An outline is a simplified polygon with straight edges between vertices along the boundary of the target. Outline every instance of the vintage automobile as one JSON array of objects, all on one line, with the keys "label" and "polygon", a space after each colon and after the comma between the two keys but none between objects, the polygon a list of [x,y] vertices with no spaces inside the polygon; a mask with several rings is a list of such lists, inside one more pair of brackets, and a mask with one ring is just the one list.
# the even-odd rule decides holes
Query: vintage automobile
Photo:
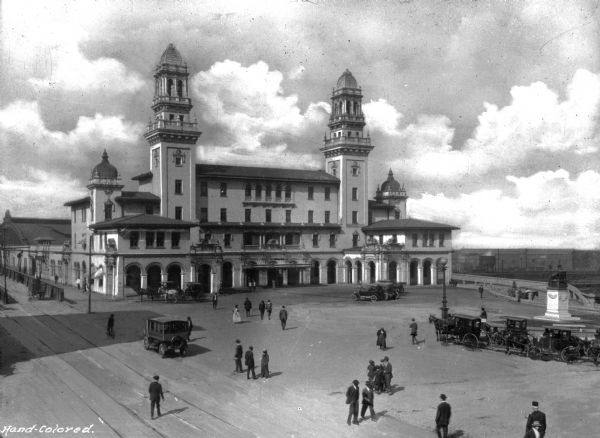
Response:
[{"label": "vintage automobile", "polygon": [[491,343],[489,335],[484,331],[482,331],[482,323],[479,317],[461,314],[451,314],[445,319],[439,318],[434,315],[430,314],[429,318],[429,322],[434,324],[436,335],[436,339],[445,343],[451,342],[464,345],[468,348],[474,349],[477,348],[487,348]]},{"label": "vintage automobile", "polygon": [[188,324],[186,320],[166,317],[147,318],[144,334],[144,346],[146,350],[154,349],[158,351],[161,356],[165,357],[167,353],[178,350],[181,356],[185,356],[188,348],[187,342],[188,332]]},{"label": "vintage automobile", "polygon": [[364,300],[377,301],[394,300],[399,298],[401,293],[405,291],[402,283],[396,283],[392,281],[379,281],[374,284],[365,285],[354,291],[353,295],[356,301]]},{"label": "vintage automobile", "polygon": [[189,300],[200,301],[204,299],[209,299],[210,295],[206,290],[204,284],[196,282],[187,282],[183,291],[183,300]]}]

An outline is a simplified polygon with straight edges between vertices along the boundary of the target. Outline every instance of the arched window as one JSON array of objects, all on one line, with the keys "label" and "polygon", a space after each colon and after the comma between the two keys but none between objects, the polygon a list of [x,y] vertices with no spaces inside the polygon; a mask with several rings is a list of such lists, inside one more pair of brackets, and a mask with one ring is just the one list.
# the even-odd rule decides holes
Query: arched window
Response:
[{"label": "arched window", "polygon": [[177,96],[182,97],[183,95],[183,82],[182,80],[178,80],[177,83]]},{"label": "arched window", "polygon": [[112,214],[114,205],[113,204],[111,201],[107,201],[104,205],[104,210],[105,220],[109,220],[112,219]]},{"label": "arched window", "polygon": [[167,82],[167,90],[168,96],[172,96],[173,82],[173,80],[172,79],[168,79]]}]

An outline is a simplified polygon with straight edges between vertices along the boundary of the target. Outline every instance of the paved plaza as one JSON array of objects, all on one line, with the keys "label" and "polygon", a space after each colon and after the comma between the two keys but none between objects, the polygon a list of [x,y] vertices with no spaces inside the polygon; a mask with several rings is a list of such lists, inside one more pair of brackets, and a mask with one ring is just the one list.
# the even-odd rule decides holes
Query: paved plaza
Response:
[{"label": "paved plaza", "polygon": [[[461,346],[438,344],[427,315],[440,312],[441,287],[410,288],[400,300],[389,302],[353,302],[351,286],[327,286],[263,290],[220,297],[218,308],[213,310],[210,302],[177,304],[110,299],[93,295],[92,314],[87,314],[87,295],[67,287],[65,302],[29,301],[21,284],[9,283],[9,289],[18,302],[2,307],[0,322],[2,357],[0,428],[4,436],[23,436],[7,427],[37,427],[29,436],[49,435],[38,429],[43,425],[55,430],[54,436],[74,436],[73,430],[66,432],[64,428],[88,427],[98,437],[434,437],[434,416],[440,393],[445,393],[453,409],[449,432],[452,437],[522,437],[532,400],[537,400],[549,419],[547,437],[588,436],[597,428],[600,370],[589,361],[571,365],[554,361],[544,362],[487,350],[470,351]],[[379,362],[387,354],[393,366],[393,394],[375,395],[376,422],[366,421],[357,426],[346,426],[345,389],[357,378],[363,388],[369,359]],[[162,358],[156,352],[144,350],[142,343],[144,319],[161,315],[191,317],[195,325],[187,357]],[[487,295],[481,301],[476,290],[448,289],[449,311],[477,315],[483,303],[491,320],[506,315],[533,317],[544,313],[543,301],[518,303]],[[258,366],[263,349],[269,351],[271,379],[246,380],[246,374],[233,373],[235,339],[240,339],[245,351],[252,344]],[[154,373],[159,375],[165,391],[161,417],[151,421],[147,388]],[[258,302],[269,299],[275,304],[272,320],[259,320]],[[383,326],[388,332],[388,351],[382,352],[376,345],[376,331]],[[414,316],[419,326],[419,345],[411,345],[409,323]],[[105,336],[106,322],[110,313],[115,313],[115,340]],[[282,331],[277,316],[282,304],[290,311],[286,330]],[[240,305],[243,323],[232,325],[231,314],[234,303]],[[247,319],[241,306],[247,295],[253,303],[252,316]],[[574,312],[588,322],[598,321],[596,315]]]}]

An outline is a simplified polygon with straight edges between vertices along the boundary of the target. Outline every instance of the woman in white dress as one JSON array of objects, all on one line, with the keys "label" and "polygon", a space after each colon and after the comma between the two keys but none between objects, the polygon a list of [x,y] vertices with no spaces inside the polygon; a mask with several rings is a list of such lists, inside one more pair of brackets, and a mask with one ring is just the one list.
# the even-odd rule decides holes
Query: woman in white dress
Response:
[{"label": "woman in white dress", "polygon": [[238,306],[239,305],[235,305],[233,311],[233,315],[232,320],[233,318],[233,323],[240,323],[241,321],[241,317],[239,313]]}]

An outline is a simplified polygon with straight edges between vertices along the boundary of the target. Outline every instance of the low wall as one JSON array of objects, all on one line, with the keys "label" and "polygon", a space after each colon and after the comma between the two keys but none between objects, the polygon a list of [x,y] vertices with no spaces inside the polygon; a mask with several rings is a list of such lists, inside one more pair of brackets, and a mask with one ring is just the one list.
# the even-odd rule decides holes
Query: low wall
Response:
[{"label": "low wall", "polygon": [[[507,293],[513,286],[515,282],[517,289],[525,290],[528,289],[536,291],[540,294],[546,292],[547,288],[547,283],[545,282],[486,276],[465,274],[452,273],[452,280],[455,280],[460,287],[477,289],[481,283],[486,290],[496,294],[511,298]],[[592,299],[586,296],[575,286],[569,284],[568,289],[571,293],[572,299],[587,307],[593,308],[597,307]]]}]

